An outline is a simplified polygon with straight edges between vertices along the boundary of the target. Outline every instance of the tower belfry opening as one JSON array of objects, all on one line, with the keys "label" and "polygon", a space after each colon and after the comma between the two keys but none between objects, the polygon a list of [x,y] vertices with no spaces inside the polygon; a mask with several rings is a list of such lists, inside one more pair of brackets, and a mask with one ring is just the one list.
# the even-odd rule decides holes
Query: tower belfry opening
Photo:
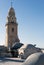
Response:
[{"label": "tower belfry opening", "polygon": [[12,6],[12,0],[11,3],[11,8],[9,10],[7,18],[6,27],[6,45],[4,46],[9,47],[10,46],[11,48],[14,43],[15,45],[15,42],[20,42],[18,36],[18,25],[17,20],[15,14],[14,8]]}]

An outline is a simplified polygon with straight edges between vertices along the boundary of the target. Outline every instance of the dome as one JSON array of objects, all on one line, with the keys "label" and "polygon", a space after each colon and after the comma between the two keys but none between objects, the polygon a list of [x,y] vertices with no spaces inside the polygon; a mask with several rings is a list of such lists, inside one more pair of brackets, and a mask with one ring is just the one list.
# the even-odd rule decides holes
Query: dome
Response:
[{"label": "dome", "polygon": [[15,16],[15,12],[13,7],[12,6],[9,10],[9,11],[8,15],[11,16]]},{"label": "dome", "polygon": [[31,55],[30,55],[22,65],[44,65],[44,54],[42,53],[35,53]]}]

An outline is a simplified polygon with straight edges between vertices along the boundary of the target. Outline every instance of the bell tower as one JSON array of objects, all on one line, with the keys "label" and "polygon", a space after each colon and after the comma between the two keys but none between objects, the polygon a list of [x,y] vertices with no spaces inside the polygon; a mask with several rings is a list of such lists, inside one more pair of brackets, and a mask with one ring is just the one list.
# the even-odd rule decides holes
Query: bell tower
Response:
[{"label": "bell tower", "polygon": [[6,27],[6,41],[5,46],[8,47],[10,46],[11,48],[14,43],[15,45],[15,42],[20,42],[18,36],[18,24],[16,20],[15,12],[13,7],[12,6],[9,10],[7,18]]}]

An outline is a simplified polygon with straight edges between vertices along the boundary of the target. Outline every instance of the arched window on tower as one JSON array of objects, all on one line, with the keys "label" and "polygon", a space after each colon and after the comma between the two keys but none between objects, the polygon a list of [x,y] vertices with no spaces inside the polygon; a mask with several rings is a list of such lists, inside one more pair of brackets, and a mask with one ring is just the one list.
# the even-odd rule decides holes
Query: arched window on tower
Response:
[{"label": "arched window on tower", "polygon": [[14,28],[12,28],[12,32],[14,32]]},{"label": "arched window on tower", "polygon": [[11,19],[11,23],[14,23],[14,19],[12,15]]}]

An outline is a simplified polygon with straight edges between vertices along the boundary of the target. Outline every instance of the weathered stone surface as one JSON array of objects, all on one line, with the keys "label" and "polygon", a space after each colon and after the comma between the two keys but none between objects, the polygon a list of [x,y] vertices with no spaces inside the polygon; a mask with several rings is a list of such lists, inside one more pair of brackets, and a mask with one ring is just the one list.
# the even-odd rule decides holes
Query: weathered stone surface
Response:
[{"label": "weathered stone surface", "polygon": [[31,55],[30,55],[22,65],[44,65],[44,54],[42,53],[35,53]]}]

